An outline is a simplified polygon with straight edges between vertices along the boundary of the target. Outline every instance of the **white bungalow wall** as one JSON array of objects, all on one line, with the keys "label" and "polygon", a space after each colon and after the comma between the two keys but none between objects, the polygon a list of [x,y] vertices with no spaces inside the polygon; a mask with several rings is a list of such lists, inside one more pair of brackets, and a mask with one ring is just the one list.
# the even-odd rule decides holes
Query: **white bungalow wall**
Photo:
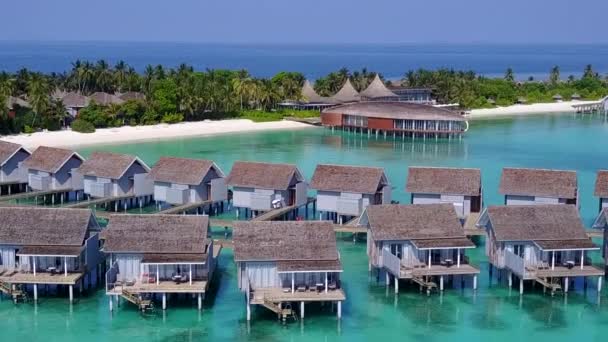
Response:
[{"label": "white bungalow wall", "polygon": [[13,246],[9,246],[3,245],[4,246],[0,246],[0,270],[4,270],[8,269],[11,270],[15,268],[16,266],[16,251],[17,247]]},{"label": "white bungalow wall", "polygon": [[453,204],[458,215],[461,218],[467,217],[471,211],[471,196],[455,195],[427,194],[423,193],[413,193],[412,196],[412,204],[426,204],[447,203],[451,203]]},{"label": "white bungalow wall", "polygon": [[23,151],[24,150],[19,150],[16,154],[11,157],[0,169],[0,182],[4,182],[17,181],[27,182],[27,172],[21,165],[22,162],[29,157],[29,154]]},{"label": "white bungalow wall", "polygon": [[531,196],[507,195],[506,194],[505,199],[506,205],[523,205],[546,204],[565,204],[566,200],[565,199],[545,197]]},{"label": "white bungalow wall", "polygon": [[[276,262],[238,262],[238,279],[239,287],[243,292],[248,288],[247,283],[247,279],[252,289],[261,288],[287,288],[291,287],[291,281],[292,273],[277,273]],[[325,272],[306,272],[304,273],[294,273],[294,285],[299,286],[304,285],[309,286],[313,286],[319,283],[323,283],[325,279]],[[328,272],[328,280],[337,280],[340,274],[336,272]]]}]

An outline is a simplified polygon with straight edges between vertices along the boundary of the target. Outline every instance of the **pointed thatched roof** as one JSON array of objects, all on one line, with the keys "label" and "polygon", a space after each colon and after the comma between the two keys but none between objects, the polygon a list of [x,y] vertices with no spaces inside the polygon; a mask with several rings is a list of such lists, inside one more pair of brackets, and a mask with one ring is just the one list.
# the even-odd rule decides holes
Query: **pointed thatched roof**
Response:
[{"label": "pointed thatched roof", "polygon": [[360,96],[348,78],[345,83],[341,89],[334,95],[329,99],[331,99],[339,103],[343,103],[354,102],[360,101]]},{"label": "pointed thatched roof", "polygon": [[370,99],[377,98],[384,98],[393,97],[397,98],[398,96],[387,88],[380,78],[378,73],[374,79],[365,90],[363,90],[360,94],[361,97]]},{"label": "pointed thatched roof", "polygon": [[312,103],[320,103],[324,102],[322,97],[316,93],[316,92],[309,81],[305,80],[304,84],[301,91],[302,95],[304,98],[303,102]]}]

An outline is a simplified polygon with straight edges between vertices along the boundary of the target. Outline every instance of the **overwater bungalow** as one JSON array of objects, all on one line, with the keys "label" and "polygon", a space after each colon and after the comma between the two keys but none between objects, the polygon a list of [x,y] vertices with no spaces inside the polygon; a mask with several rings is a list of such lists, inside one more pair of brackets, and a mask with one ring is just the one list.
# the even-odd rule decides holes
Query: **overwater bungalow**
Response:
[{"label": "overwater bungalow", "polygon": [[578,205],[578,193],[577,176],[575,171],[554,170],[542,169],[510,168],[503,168],[499,188],[499,192],[504,196],[506,205],[548,204],[569,204]]},{"label": "overwater bungalow", "polygon": [[587,235],[580,219],[577,208],[573,205],[516,205],[512,206],[489,206],[481,216],[478,225],[487,231],[486,253],[492,266],[508,273],[509,286],[513,285],[513,274],[519,279],[519,292],[524,293],[524,281],[529,280],[540,284],[552,293],[562,290],[567,293],[570,283],[575,277],[597,277],[597,288],[600,292],[604,271],[593,266],[587,252],[599,249]]},{"label": "overwater bungalow", "polygon": [[291,164],[282,164],[236,161],[233,166],[225,184],[233,188],[233,205],[237,210],[236,216],[240,216],[240,209],[245,209],[245,217],[254,216],[261,212],[284,207],[292,207],[297,208],[308,203],[307,186],[306,180],[296,166]]},{"label": "overwater bungalow", "polygon": [[323,213],[328,220],[333,220],[339,223],[344,223],[359,217],[365,208],[370,205],[391,203],[391,186],[383,168],[321,164],[316,167],[311,181],[310,188],[317,190],[317,210],[319,210],[319,219],[323,219]]},{"label": "overwater bungalow", "polygon": [[209,204],[220,203],[227,200],[227,187],[225,183],[225,176],[222,170],[212,161],[208,160],[192,159],[169,157],[161,157],[159,161],[153,166],[148,177],[154,182],[154,197],[157,202],[180,206],[189,203],[196,203],[209,202]]},{"label": "overwater bungalow", "polygon": [[472,214],[472,219],[476,221],[483,207],[482,200],[481,172],[479,169],[461,168],[419,167],[409,167],[405,191],[411,193],[411,204],[418,204],[443,203],[452,203],[460,219],[465,220]]},{"label": "overwater bungalow", "polygon": [[294,305],[300,304],[300,317],[304,318],[305,303],[317,303],[330,302],[337,305],[337,317],[341,318],[341,304],[346,298],[340,282],[341,264],[332,223],[327,221],[274,221],[270,222],[242,221],[235,221],[234,234],[234,258],[237,265],[238,288],[245,293],[247,309],[247,320],[251,320],[251,305],[259,305],[265,307],[284,319],[296,313]]},{"label": "overwater bungalow", "polygon": [[162,299],[162,310],[166,309],[167,295],[178,294],[197,296],[198,310],[202,310],[202,303],[213,275],[220,246],[216,248],[209,234],[209,216],[177,215],[137,215],[119,214],[110,216],[108,227],[104,232],[104,240],[103,251],[106,255],[109,269],[106,274],[106,293],[110,299],[110,310],[113,310],[114,301],[118,302],[119,296],[138,306],[140,310],[152,309],[152,298],[159,295]]},{"label": "overwater bungalow", "polygon": [[330,100],[334,103],[346,103],[359,102],[361,99],[361,97],[348,78],[342,87],[337,93],[330,97]]},{"label": "overwater bungalow", "polygon": [[367,250],[370,271],[374,268],[385,274],[387,287],[391,276],[394,280],[395,293],[398,292],[400,279],[410,280],[418,284],[429,292],[434,289],[444,290],[444,278],[451,279],[455,285],[456,276],[464,285],[464,277],[471,277],[473,290],[477,288],[477,276],[480,270],[471,264],[465,252],[475,246],[465,235],[453,205],[446,203],[441,204],[399,205],[375,205],[367,207],[358,224],[368,228]]},{"label": "overwater bungalow", "polygon": [[7,194],[18,191],[24,191],[27,184],[27,169],[23,165],[23,161],[27,159],[31,154],[27,149],[20,145],[0,140],[0,195]]},{"label": "overwater bungalow", "polygon": [[76,152],[71,150],[44,146],[40,146],[32,153],[30,157],[23,162],[22,166],[28,170],[28,185],[30,189],[37,191],[48,191],[65,192],[65,196],[61,195],[62,199],[70,200],[73,197],[77,199],[79,192],[83,190],[83,181],[78,169],[85,159]]},{"label": "overwater bungalow", "polygon": [[69,92],[61,97],[61,100],[68,113],[73,117],[77,117],[81,109],[87,107],[89,103],[89,98],[83,95],[73,92]]},{"label": "overwater bungalow", "polygon": [[68,288],[70,302],[73,301],[75,285],[82,291],[86,275],[89,286],[92,282],[91,276],[95,276],[94,283],[98,283],[99,266],[103,259],[99,250],[99,242],[97,233],[100,229],[90,209],[76,209],[25,207],[0,207],[0,278],[0,291],[12,296],[15,301],[25,298],[27,292],[32,292],[34,301],[38,299],[38,285],[44,285],[49,290]]},{"label": "overwater bungalow", "polygon": [[594,192],[594,196],[599,197],[599,211],[601,212],[604,208],[608,207],[608,170],[599,170],[597,173]]},{"label": "overwater bungalow", "polygon": [[346,104],[324,109],[321,114],[322,125],[326,127],[338,128],[363,134],[379,136],[379,134],[406,137],[437,138],[444,137],[448,138],[460,136],[468,130],[467,120],[461,115],[449,110],[428,105],[402,102],[393,102],[371,101]]},{"label": "overwater bungalow", "polygon": [[374,79],[368,86],[368,87],[359,93],[361,100],[366,101],[395,101],[399,100],[399,96],[394,93],[388,89],[380,78],[379,74],[376,74]]},{"label": "overwater bungalow", "polygon": [[93,152],[88,160],[83,162],[78,171],[84,178],[84,194],[90,198],[101,198],[122,197],[115,202],[116,207],[125,208],[132,207],[137,202],[141,205],[148,202],[152,196],[153,190],[152,183],[146,178],[150,169],[143,161],[136,156],[132,155],[107,152]]}]

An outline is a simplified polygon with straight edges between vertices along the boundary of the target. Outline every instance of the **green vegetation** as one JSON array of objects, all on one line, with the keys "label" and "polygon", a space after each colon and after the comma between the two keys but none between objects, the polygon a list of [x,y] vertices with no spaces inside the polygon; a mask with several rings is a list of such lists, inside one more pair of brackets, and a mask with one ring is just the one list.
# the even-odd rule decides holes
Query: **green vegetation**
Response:
[{"label": "green vegetation", "polygon": [[[0,106],[0,134],[33,131],[43,129],[56,130],[67,124],[70,120],[63,103],[52,96],[56,91],[73,92],[88,95],[98,92],[116,93],[139,92],[144,94],[145,100],[130,100],[119,105],[104,106],[91,102],[88,107],[81,109],[78,118],[80,129],[91,130],[85,122],[91,124],[94,128],[228,118],[245,118],[260,122],[278,120],[288,116],[306,117],[319,116],[317,111],[291,111],[278,109],[278,103],[284,100],[302,100],[301,89],[305,77],[299,72],[280,72],[270,79],[253,77],[246,71],[214,70],[196,71],[190,66],[183,64],[174,69],[165,69],[162,65],[147,66],[141,75],[122,61],[111,67],[104,59],[94,63],[77,60],[68,72],[45,74],[22,69],[14,73],[0,72],[0,103],[7,103],[11,96],[28,102],[30,107],[20,107],[18,103],[13,105],[10,115],[7,106]],[[525,99],[527,103],[542,102],[551,102],[557,93],[566,101],[576,93],[583,99],[596,99],[608,94],[608,78],[599,76],[589,64],[580,79],[570,75],[566,80],[561,80],[559,66],[552,67],[548,81],[536,81],[530,78],[527,82],[516,82],[516,72],[509,67],[503,78],[488,78],[471,71],[457,71],[448,69],[408,71],[398,85],[407,87],[431,88],[438,103],[459,103],[462,108],[479,108],[514,104],[520,99]],[[348,78],[359,92],[367,87],[377,73],[364,69],[352,72],[344,68],[316,80],[314,87],[321,96],[330,96],[339,90]]]},{"label": "green vegetation", "polygon": [[93,124],[85,120],[81,119],[76,119],[78,120],[73,121],[71,125],[72,130],[77,132],[84,133],[91,133],[95,132],[95,128]]}]

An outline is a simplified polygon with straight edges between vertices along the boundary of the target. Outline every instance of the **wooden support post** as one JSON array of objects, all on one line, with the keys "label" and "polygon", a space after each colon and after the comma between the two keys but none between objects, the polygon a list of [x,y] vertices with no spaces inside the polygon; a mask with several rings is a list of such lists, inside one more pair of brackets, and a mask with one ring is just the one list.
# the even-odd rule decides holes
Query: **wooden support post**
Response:
[{"label": "wooden support post", "polygon": [[303,319],[305,316],[305,305],[304,301],[301,301],[300,304],[300,317]]},{"label": "wooden support post", "polygon": [[198,309],[199,311],[202,310],[202,298],[201,293],[198,293],[197,299],[198,303]]},{"label": "wooden support post", "polygon": [[33,284],[33,289],[34,301],[36,302],[38,299],[38,288],[37,284]]},{"label": "wooden support post", "polygon": [[600,293],[602,288],[602,284],[603,276],[599,276],[598,279],[597,288],[597,292]]},{"label": "wooden support post", "polygon": [[477,288],[477,275],[474,275],[473,278],[473,289],[476,290]]},{"label": "wooden support post", "polygon": [[341,301],[338,301],[337,304],[337,315],[338,319],[341,319],[342,314],[341,305]]},{"label": "wooden support post", "polygon": [[384,273],[385,271],[385,285],[388,287],[390,283],[390,277],[388,271],[385,270]]},{"label": "wooden support post", "polygon": [[520,277],[519,280],[519,290],[520,294],[523,294],[524,289],[523,282],[523,277]]},{"label": "wooden support post", "polygon": [[69,285],[69,299],[70,303],[73,303],[73,285]]},{"label": "wooden support post", "polygon": [[444,277],[442,276],[440,276],[440,291],[443,291],[444,289]]},{"label": "wooden support post", "polygon": [[569,277],[565,277],[564,280],[564,293],[567,293],[569,289]]},{"label": "wooden support post", "polygon": [[250,321],[251,319],[251,311],[250,304],[251,303],[247,302],[246,311],[246,317],[247,321]]},{"label": "wooden support post", "polygon": [[399,290],[399,280],[397,276],[394,276],[394,288],[395,294],[398,294]]},{"label": "wooden support post", "polygon": [[162,310],[166,310],[166,293],[162,293]]},{"label": "wooden support post", "polygon": [[112,313],[113,309],[113,300],[112,296],[109,296],[109,309]]},{"label": "wooden support post", "polygon": [[508,284],[509,288],[512,288],[512,272],[510,271],[508,271]]}]

